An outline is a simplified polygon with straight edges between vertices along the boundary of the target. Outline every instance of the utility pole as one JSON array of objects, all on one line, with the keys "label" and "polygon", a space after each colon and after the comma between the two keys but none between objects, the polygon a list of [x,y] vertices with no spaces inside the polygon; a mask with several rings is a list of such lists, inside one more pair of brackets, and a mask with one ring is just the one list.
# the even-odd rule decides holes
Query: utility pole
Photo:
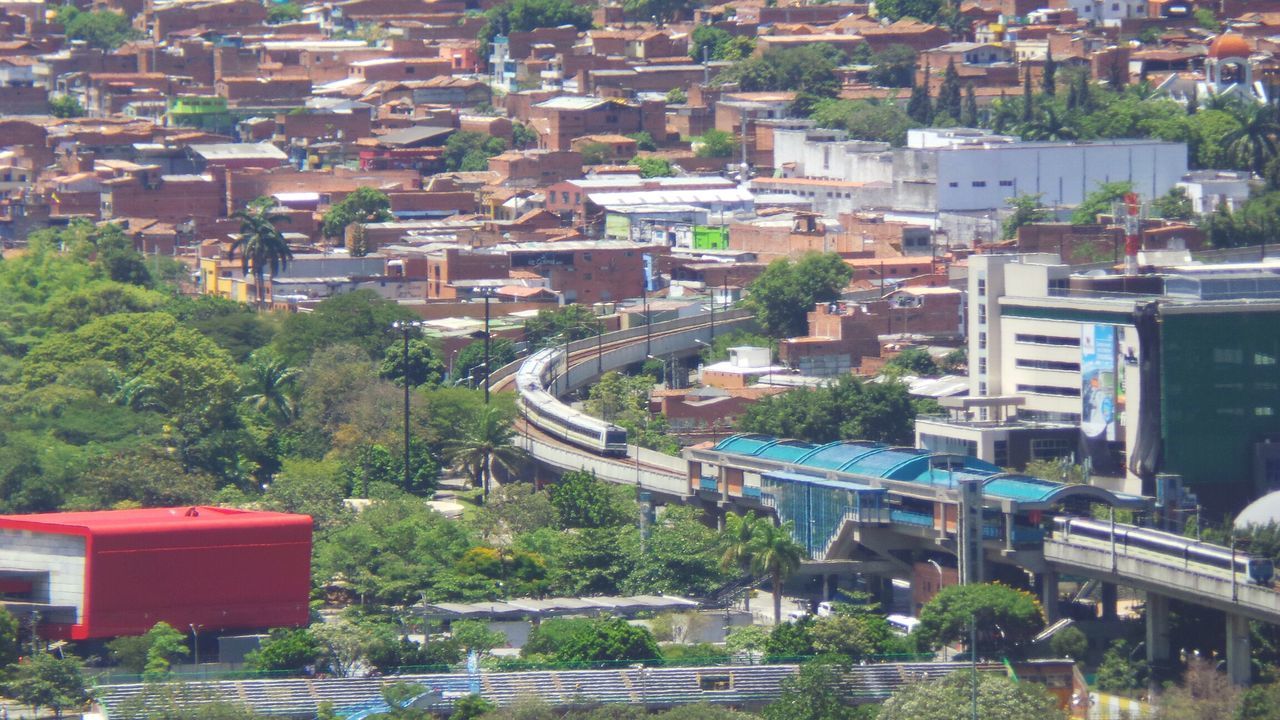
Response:
[{"label": "utility pole", "polygon": [[403,482],[406,489],[410,487],[411,483],[410,450],[411,443],[410,430],[410,398],[411,388],[409,378],[409,334],[411,329],[419,328],[424,324],[420,321],[397,321],[393,323],[392,328],[401,331],[403,356],[401,366],[403,387]]},{"label": "utility pole", "polygon": [[492,292],[487,289],[484,293],[484,370],[483,374],[484,402],[487,407],[490,401],[490,351],[491,347],[490,324],[490,300],[492,296]]},{"label": "utility pole", "polygon": [[976,615],[972,615],[970,626],[970,651],[971,673],[971,720],[979,720],[978,707],[978,691],[979,687],[977,669],[977,644]]}]

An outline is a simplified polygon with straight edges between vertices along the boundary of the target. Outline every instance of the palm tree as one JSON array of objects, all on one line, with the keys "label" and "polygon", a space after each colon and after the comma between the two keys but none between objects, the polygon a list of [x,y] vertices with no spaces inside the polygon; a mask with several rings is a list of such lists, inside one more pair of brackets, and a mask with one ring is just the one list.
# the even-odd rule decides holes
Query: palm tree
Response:
[{"label": "palm tree", "polygon": [[1277,153],[1277,135],[1280,135],[1280,125],[1277,121],[1275,108],[1271,105],[1237,102],[1232,112],[1240,123],[1240,127],[1223,138],[1223,144],[1231,155],[1244,165],[1247,169],[1260,175],[1264,172],[1268,163]]},{"label": "palm tree", "polygon": [[140,376],[126,379],[123,375],[112,372],[111,377],[115,386],[111,399],[117,404],[137,411],[150,410],[164,411],[164,405],[157,396],[159,391],[156,385]]},{"label": "palm tree", "polygon": [[252,358],[249,368],[249,379],[244,388],[246,392],[242,399],[257,411],[267,415],[274,415],[283,422],[287,422],[295,416],[296,407],[292,394],[294,382],[298,375],[297,369],[288,367],[282,359],[274,356],[260,357],[256,355]]},{"label": "palm tree", "polygon": [[[749,575],[752,570],[758,536],[762,525],[769,521],[757,517],[753,509],[742,516],[731,512],[725,516],[724,526],[721,537],[724,543],[724,549],[720,562],[722,569],[736,569]],[[750,592],[747,592],[745,602],[745,609],[750,610]]]},{"label": "palm tree", "polygon": [[443,452],[447,460],[478,478],[483,500],[488,497],[494,464],[514,474],[526,458],[526,452],[512,444],[514,433],[509,418],[495,406],[485,406],[464,431],[462,436],[445,442]]},{"label": "palm tree", "polygon": [[242,273],[248,275],[251,271],[256,281],[257,304],[260,309],[264,305],[265,276],[269,267],[272,275],[277,274],[293,256],[281,232],[276,228],[276,223],[291,221],[287,216],[273,211],[272,200],[265,198],[260,198],[249,203],[244,210],[234,212],[233,217],[241,221],[239,236],[231,247],[230,255],[233,259],[238,249],[242,254]]},{"label": "palm tree", "polygon": [[1033,141],[1053,141],[1074,140],[1079,138],[1079,133],[1067,122],[1066,118],[1060,115],[1051,107],[1045,107],[1039,114],[1020,128],[1020,134],[1024,140]]},{"label": "palm tree", "polygon": [[777,527],[770,522],[760,523],[758,539],[754,547],[753,570],[759,574],[766,574],[771,578],[773,596],[775,624],[780,624],[782,584],[800,565],[805,556],[805,550],[793,540],[794,527],[792,521],[788,521]]}]

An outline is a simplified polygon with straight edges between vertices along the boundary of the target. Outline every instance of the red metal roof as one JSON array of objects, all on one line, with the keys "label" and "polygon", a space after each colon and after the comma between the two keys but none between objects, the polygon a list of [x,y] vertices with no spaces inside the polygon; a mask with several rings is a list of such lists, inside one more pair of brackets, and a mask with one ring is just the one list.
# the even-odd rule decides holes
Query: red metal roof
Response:
[{"label": "red metal roof", "polygon": [[274,526],[310,523],[310,518],[302,515],[201,506],[182,506],[184,507],[77,512],[49,513],[0,516],[0,527],[12,527],[63,534],[109,534],[165,532],[185,530],[203,530],[257,526]]}]

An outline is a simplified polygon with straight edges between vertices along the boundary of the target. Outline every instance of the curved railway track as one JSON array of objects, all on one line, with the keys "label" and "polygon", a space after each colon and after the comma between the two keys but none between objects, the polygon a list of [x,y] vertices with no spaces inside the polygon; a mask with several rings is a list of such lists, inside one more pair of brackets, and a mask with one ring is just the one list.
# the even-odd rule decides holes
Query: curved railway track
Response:
[{"label": "curved railway track", "polygon": [[[670,494],[688,495],[688,489],[675,493],[670,485],[677,482],[682,485],[687,482],[687,471],[674,469],[673,464],[683,465],[683,460],[668,458],[673,462],[665,464],[645,459],[656,454],[629,444],[626,457],[607,457],[566,442],[541,428],[538,423],[522,413],[516,420],[515,429],[527,449],[534,450],[539,446],[552,448],[564,455],[570,455],[581,461],[580,467],[600,469],[610,465],[613,472],[600,475],[618,478],[631,473],[637,484],[644,485],[643,477],[661,477],[667,487],[658,490]],[[595,336],[569,344],[568,375],[573,375],[574,369],[595,364],[590,376],[596,377],[602,368],[606,371],[617,366],[608,362],[610,353],[647,343],[667,346],[669,353],[673,342],[683,346],[673,352],[686,352],[698,346],[691,338],[702,332],[710,333],[712,321],[708,314],[680,320],[653,324],[648,335],[635,329],[605,334],[598,342]],[[498,370],[490,383],[491,392],[515,391],[516,370],[523,359]],[[752,320],[752,315],[736,310],[729,313],[717,313],[714,323],[716,330],[729,331],[733,326]],[[566,390],[554,388],[562,394]]]}]

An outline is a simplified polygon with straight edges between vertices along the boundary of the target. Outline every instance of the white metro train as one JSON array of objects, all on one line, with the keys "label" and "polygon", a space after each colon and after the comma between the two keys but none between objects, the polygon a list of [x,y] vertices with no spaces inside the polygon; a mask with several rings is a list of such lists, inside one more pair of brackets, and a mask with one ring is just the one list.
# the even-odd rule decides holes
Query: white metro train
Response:
[{"label": "white metro train", "polygon": [[547,390],[556,367],[563,362],[564,349],[548,348],[534,353],[523,362],[517,372],[516,381],[520,406],[525,418],[543,432],[573,444],[604,455],[625,456],[627,452],[627,430],[576,410],[560,401]]}]

